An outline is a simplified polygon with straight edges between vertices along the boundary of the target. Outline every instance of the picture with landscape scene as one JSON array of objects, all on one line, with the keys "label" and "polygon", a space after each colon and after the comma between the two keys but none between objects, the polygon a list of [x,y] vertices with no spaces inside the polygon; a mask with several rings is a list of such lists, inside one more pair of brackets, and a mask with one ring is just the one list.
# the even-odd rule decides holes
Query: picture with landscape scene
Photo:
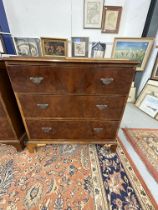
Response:
[{"label": "picture with landscape scene", "polygon": [[150,49],[151,51],[151,46],[152,46],[150,42],[152,40],[146,40],[137,39],[139,40],[128,39],[127,41],[125,40],[120,40],[116,38],[115,41],[113,50],[112,57],[118,59],[125,59],[137,61],[139,62],[137,69],[138,70],[144,70],[144,67],[146,62],[149,55]]}]

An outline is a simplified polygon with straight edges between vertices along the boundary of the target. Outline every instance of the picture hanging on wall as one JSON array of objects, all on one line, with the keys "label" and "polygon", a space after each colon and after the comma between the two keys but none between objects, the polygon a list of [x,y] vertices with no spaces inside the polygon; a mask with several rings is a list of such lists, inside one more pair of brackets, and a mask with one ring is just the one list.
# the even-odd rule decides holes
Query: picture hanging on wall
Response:
[{"label": "picture hanging on wall", "polygon": [[88,57],[88,52],[89,42],[89,38],[87,37],[72,37],[72,57]]},{"label": "picture hanging on wall", "polygon": [[40,40],[37,38],[21,38],[15,37],[14,39],[16,47],[17,54],[23,56],[39,56],[41,55],[40,44]]},{"label": "picture hanging on wall", "polygon": [[0,35],[0,54],[2,54],[6,53],[5,47],[4,44],[2,35]]},{"label": "picture hanging on wall", "polygon": [[120,21],[121,19],[122,7],[116,6],[104,6],[103,10],[102,25],[102,32],[105,33],[118,33],[119,31]]},{"label": "picture hanging on wall", "polygon": [[104,58],[105,54],[106,44],[104,43],[96,42],[92,42],[91,57],[94,58]]},{"label": "picture hanging on wall", "polygon": [[84,0],[84,28],[89,28],[100,29],[101,27],[102,14],[103,8],[103,0]]},{"label": "picture hanging on wall", "polygon": [[67,55],[67,39],[59,38],[53,38],[41,37],[41,41],[42,49],[43,56],[47,56],[60,57],[66,57]]},{"label": "picture hanging on wall", "polygon": [[147,63],[148,59],[150,55],[154,40],[153,38],[115,38],[114,41],[112,53],[112,56],[110,57],[117,59],[125,59],[134,60],[139,62],[138,67],[135,69],[138,71],[142,71],[144,70]]},{"label": "picture hanging on wall", "polygon": [[158,52],[157,54],[154,66],[153,68],[152,77],[153,80],[158,80]]}]

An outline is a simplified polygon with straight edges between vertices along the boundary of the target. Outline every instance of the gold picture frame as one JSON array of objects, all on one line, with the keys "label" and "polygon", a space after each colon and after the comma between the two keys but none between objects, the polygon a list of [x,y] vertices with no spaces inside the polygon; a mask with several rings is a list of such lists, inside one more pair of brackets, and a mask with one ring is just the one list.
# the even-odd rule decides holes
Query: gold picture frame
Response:
[{"label": "gold picture frame", "polygon": [[158,52],[155,60],[155,62],[152,73],[152,79],[154,80],[158,80]]},{"label": "gold picture frame", "polygon": [[103,8],[102,25],[102,33],[118,33],[119,31],[120,22],[121,18],[122,11],[122,7],[118,6],[104,6]]},{"label": "gold picture frame", "polygon": [[121,37],[119,38],[115,38],[114,41],[113,46],[112,53],[111,57],[117,59],[125,59],[138,61],[140,63],[136,69],[136,71],[142,71],[144,70],[146,65],[154,43],[154,38],[149,37],[141,38],[125,38]]},{"label": "gold picture frame", "polygon": [[67,57],[67,44],[68,40],[63,38],[55,38],[41,37],[41,44],[43,57],[44,56],[60,57],[64,58]]}]

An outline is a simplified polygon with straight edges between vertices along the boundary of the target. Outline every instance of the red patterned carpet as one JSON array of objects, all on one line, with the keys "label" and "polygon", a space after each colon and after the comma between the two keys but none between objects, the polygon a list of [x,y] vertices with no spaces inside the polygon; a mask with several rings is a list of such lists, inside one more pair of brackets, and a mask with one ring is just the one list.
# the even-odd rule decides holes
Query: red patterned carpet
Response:
[{"label": "red patterned carpet", "polygon": [[148,170],[158,183],[158,129],[123,129],[127,138],[127,139],[131,144],[146,166]]},{"label": "red patterned carpet", "polygon": [[156,209],[150,200],[133,170],[121,147],[118,148],[117,153],[110,153],[108,149],[99,145],[49,145],[39,148],[34,154],[30,154],[27,150],[25,150],[19,154],[12,146],[0,145],[0,210],[118,210],[152,210]]}]

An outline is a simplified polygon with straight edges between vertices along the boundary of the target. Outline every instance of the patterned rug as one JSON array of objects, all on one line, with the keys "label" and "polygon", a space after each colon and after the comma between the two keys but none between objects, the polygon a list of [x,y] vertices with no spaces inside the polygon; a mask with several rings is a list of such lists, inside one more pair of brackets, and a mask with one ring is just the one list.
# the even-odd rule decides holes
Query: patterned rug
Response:
[{"label": "patterned rug", "polygon": [[12,146],[0,145],[0,210],[138,210],[154,210],[154,207],[135,174],[121,147],[119,146],[116,153],[110,153],[108,149],[99,145],[49,145],[38,148],[37,152],[31,154],[26,150],[20,153],[18,153]]},{"label": "patterned rug", "polygon": [[123,129],[128,140],[131,144],[144,163],[151,174],[155,179],[158,183],[158,129]]}]

